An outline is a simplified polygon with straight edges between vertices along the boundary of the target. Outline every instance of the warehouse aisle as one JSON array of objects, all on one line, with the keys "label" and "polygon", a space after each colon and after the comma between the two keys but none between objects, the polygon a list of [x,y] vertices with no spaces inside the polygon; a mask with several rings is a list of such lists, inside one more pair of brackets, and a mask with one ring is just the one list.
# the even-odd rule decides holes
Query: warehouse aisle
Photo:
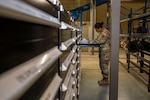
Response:
[{"label": "warehouse aisle", "polygon": [[[109,100],[109,86],[99,86],[97,83],[97,81],[101,79],[102,77],[100,73],[98,59],[98,55],[96,52],[94,55],[90,55],[92,54],[87,52],[82,52],[81,55],[81,86],[79,100]],[[130,74],[127,71],[122,65],[123,64],[119,64],[119,85],[118,100],[149,100],[150,96],[150,93],[147,92],[147,86],[146,86],[139,80],[138,80]],[[124,63],[126,62],[125,58],[124,51],[121,50],[119,60],[123,62]]]}]

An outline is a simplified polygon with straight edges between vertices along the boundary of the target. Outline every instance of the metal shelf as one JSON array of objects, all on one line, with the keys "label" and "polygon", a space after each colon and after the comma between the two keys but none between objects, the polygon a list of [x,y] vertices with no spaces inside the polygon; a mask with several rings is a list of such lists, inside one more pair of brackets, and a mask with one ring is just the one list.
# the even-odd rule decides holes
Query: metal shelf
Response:
[{"label": "metal shelf", "polygon": [[70,25],[62,21],[61,24],[60,30],[61,29],[72,29],[73,31],[73,27]]},{"label": "metal shelf", "polygon": [[5,100],[16,99],[18,98],[28,90],[35,82],[37,80],[43,75],[48,68],[50,68],[53,63],[61,56],[62,52],[61,53],[58,49],[58,47],[55,47],[46,52],[18,66],[13,69],[8,71],[8,72],[3,73],[0,77],[0,95],[1,99]]},{"label": "metal shelf", "polygon": [[73,71],[74,66],[71,64],[66,76],[62,84],[61,91],[63,91],[63,92],[67,90],[69,85],[69,81],[71,77],[71,75]]},{"label": "metal shelf", "polygon": [[73,31],[80,31],[80,29],[78,29],[62,21],[61,24],[60,30],[61,29],[69,29]]},{"label": "metal shelf", "polygon": [[[72,88],[74,84],[75,86],[77,82],[77,70],[76,68],[79,62],[75,60],[78,58],[79,47],[76,43],[77,39],[81,38],[81,34],[77,35],[81,30],[66,23],[58,19],[60,18],[59,14],[58,13],[58,18],[54,17],[55,15],[47,13],[43,10],[38,9],[38,7],[31,4],[31,5],[26,2],[23,0],[0,0],[0,18],[4,19],[8,19],[21,22],[26,23],[45,26],[49,26],[53,28],[61,29],[65,29],[69,30],[70,34],[70,35],[76,33],[76,36],[70,38],[66,41],[62,42],[60,46],[58,48],[57,46],[49,50],[30,60],[0,75],[0,95],[1,99],[6,100],[15,100],[20,98],[20,97],[28,95],[30,89],[34,88],[35,85],[38,86],[38,82],[41,78],[41,76],[46,74],[49,68],[50,69],[55,64],[59,67],[60,67],[60,70],[56,68],[57,72],[53,73],[54,77],[51,77],[52,81],[45,86],[47,87],[44,87],[44,91],[39,93],[43,93],[44,94],[37,95],[40,100],[44,100],[47,99],[52,100],[59,96],[59,88],[63,89],[62,90],[61,92],[65,92],[66,90],[65,96],[67,96],[65,100],[71,100],[70,98],[74,96],[73,92],[76,92],[76,85],[74,91]],[[57,14],[58,8],[56,11],[55,7],[59,5],[61,10],[62,6],[59,1],[60,0],[48,0],[49,3],[55,10]],[[69,51],[70,53],[67,57],[67,55],[64,56],[66,57],[63,63],[60,65],[61,59],[58,58],[61,57],[62,53],[60,50],[65,51],[66,49],[66,52],[64,54],[68,54]],[[65,76],[66,75],[64,79],[60,77],[57,73],[65,73]],[[69,48],[73,46],[72,50],[70,51],[67,50],[67,49],[71,50]],[[58,72],[60,71],[67,71],[65,72]],[[71,32],[71,31],[75,31],[76,32]],[[33,92],[34,91],[32,91],[31,96]]]},{"label": "metal shelf", "polygon": [[129,36],[132,38],[137,38],[146,39],[150,39],[150,35],[143,33],[135,33]]},{"label": "metal shelf", "polygon": [[145,51],[141,50],[138,50],[141,52],[149,56],[150,56],[150,52]]},{"label": "metal shelf", "polygon": [[44,25],[51,26],[59,28],[60,27],[60,23],[58,19],[59,18],[56,18],[36,8],[22,1],[16,0],[10,0],[12,1],[6,0],[1,0],[0,3],[0,15],[1,17],[13,19],[18,20],[29,22],[36,23],[36,24],[40,24]]},{"label": "metal shelf", "polygon": [[59,0],[49,0],[50,2],[57,6],[59,6],[61,4]]},{"label": "metal shelf", "polygon": [[[136,65],[138,64],[132,61],[129,62],[138,68],[140,68],[140,66],[138,65]],[[147,74],[149,74],[148,70],[140,69]]]},{"label": "metal shelf", "polygon": [[72,100],[78,100],[76,99],[77,95],[77,88],[74,88],[72,91]]},{"label": "metal shelf", "polygon": [[[146,19],[146,22],[149,22],[150,20],[150,19]],[[139,23],[142,23],[144,21],[140,20]]]},{"label": "metal shelf", "polygon": [[[133,39],[138,39],[142,40],[142,43],[144,39],[148,39],[148,40],[150,39],[150,35],[145,33],[131,33],[133,32],[131,28],[132,28],[133,24],[133,23],[136,19],[139,23],[143,22],[142,25],[144,26],[147,24],[145,23],[149,21],[148,17],[149,19],[150,15],[150,12],[144,13],[146,12],[146,8],[144,8],[143,14],[137,15],[133,17],[132,14],[133,14],[132,12],[132,8],[129,14],[130,15],[129,18],[124,19],[120,21],[120,23],[125,22],[127,21],[128,25],[128,33],[125,35],[120,35],[120,37],[127,37],[127,38],[129,42]],[[148,72],[143,69],[142,69],[146,62],[147,63],[149,64],[147,65],[149,68],[150,60],[148,60],[145,58],[144,57],[145,53],[147,55],[149,55],[149,53],[141,50],[137,51],[141,54],[139,55],[138,55],[134,53],[128,51],[129,48],[127,48],[127,56],[128,70],[130,69],[130,64],[132,64],[137,67],[141,69],[139,70],[142,71],[148,74],[149,75],[148,86],[148,92],[150,92],[150,87],[149,89],[150,85],[150,72]],[[130,57],[130,56],[134,56],[135,58],[140,59],[140,65],[138,65],[133,62],[132,61]],[[141,21],[142,20],[144,21]]]},{"label": "metal shelf", "polygon": [[74,45],[73,49],[71,49],[73,50],[71,51],[75,53],[77,49],[77,45]]},{"label": "metal shelf", "polygon": [[135,20],[143,18],[150,17],[150,12],[142,14],[136,16],[132,18],[131,19],[131,20]]},{"label": "metal shelf", "polygon": [[142,59],[141,60],[146,62],[149,63],[150,63],[150,61],[142,57],[130,52],[127,53],[131,55],[132,55],[138,58],[138,59]]},{"label": "metal shelf", "polygon": [[72,72],[72,76],[76,76],[77,72],[76,66],[77,68],[77,61],[74,65],[73,71]]},{"label": "metal shelf", "polygon": [[150,17],[150,12],[142,14],[136,16],[132,18],[129,18],[123,19],[119,22],[121,23],[132,20],[135,20],[143,18]]},{"label": "metal shelf", "polygon": [[120,34],[120,37],[129,37],[129,35],[127,34]]},{"label": "metal shelf", "polygon": [[76,36],[74,37],[69,39],[61,43],[60,48],[62,51],[68,50],[66,49],[72,44],[76,42],[77,38]]},{"label": "metal shelf", "polygon": [[73,39],[73,42],[76,42],[77,38],[75,35],[72,39]]},{"label": "metal shelf", "polygon": [[71,63],[71,59],[73,58],[74,54],[75,53],[71,52],[70,53],[62,64],[60,68],[60,71],[66,71],[67,70],[70,63]]},{"label": "metal shelf", "polygon": [[70,79],[68,88],[64,98],[64,100],[72,100],[72,89],[73,91],[72,87],[74,80],[75,79],[71,77],[71,79]]},{"label": "metal shelf", "polygon": [[61,43],[60,48],[60,49],[64,51],[67,50],[68,47],[72,44],[73,44],[74,40],[75,39],[71,38],[66,41]]},{"label": "metal shelf", "polygon": [[125,18],[127,19],[123,19],[119,22],[122,23],[130,20],[130,18]]},{"label": "metal shelf", "polygon": [[120,37],[124,37],[137,38],[146,39],[150,39],[150,35],[149,34],[141,33],[134,33],[130,35],[128,34],[120,34]]},{"label": "metal shelf", "polygon": [[77,53],[75,53],[73,59],[72,58],[72,62],[74,65],[77,59]]},{"label": "metal shelf", "polygon": [[56,95],[58,91],[62,80],[58,75],[59,74],[56,74],[52,81],[49,85],[45,92],[43,94],[40,98],[40,100],[54,100]]},{"label": "metal shelf", "polygon": [[76,37],[79,38],[83,35],[80,34]]}]

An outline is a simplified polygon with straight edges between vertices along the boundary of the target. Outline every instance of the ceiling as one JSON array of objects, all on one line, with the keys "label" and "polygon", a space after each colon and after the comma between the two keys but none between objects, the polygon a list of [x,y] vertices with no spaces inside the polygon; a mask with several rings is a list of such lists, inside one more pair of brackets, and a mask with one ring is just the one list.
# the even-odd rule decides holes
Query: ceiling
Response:
[{"label": "ceiling", "polygon": [[[91,2],[91,0],[60,0],[61,3],[67,11],[69,11],[76,8],[81,7],[81,6]],[[143,2],[146,0],[120,0],[123,2],[128,2],[132,3],[139,2]]]},{"label": "ceiling", "polygon": [[[63,6],[65,10],[69,11],[82,6],[91,2],[91,0],[60,0],[60,1]],[[134,0],[130,1],[128,0],[124,0],[120,3],[123,5],[124,7],[124,5],[128,7],[129,5],[129,8],[132,7],[136,9],[140,7],[139,5],[138,7],[138,5],[134,7],[133,5],[136,5],[133,3],[144,3],[145,0]],[[105,8],[106,10],[106,5],[100,5],[102,6],[98,6],[97,9],[98,11],[97,18],[100,18],[96,20],[99,20],[101,18],[102,20],[101,15],[104,15],[106,13]],[[82,17],[83,17],[83,21],[89,21],[90,19],[90,10],[87,10],[83,12]],[[105,13],[101,13],[104,11],[105,11]],[[150,1],[150,0],[147,0],[149,1]],[[100,15],[99,13],[100,11]]]},{"label": "ceiling", "polygon": [[89,3],[90,3],[91,0],[60,0],[60,1],[66,10],[71,10],[86,4]]}]

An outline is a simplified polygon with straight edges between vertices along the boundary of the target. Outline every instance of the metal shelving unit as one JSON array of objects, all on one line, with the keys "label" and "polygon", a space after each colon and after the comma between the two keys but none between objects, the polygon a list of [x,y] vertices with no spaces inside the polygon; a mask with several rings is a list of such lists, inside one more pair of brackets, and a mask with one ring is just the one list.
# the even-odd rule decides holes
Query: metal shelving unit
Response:
[{"label": "metal shelving unit", "polygon": [[[148,12],[146,12],[147,6],[146,8],[147,4],[146,5],[147,1],[147,0],[145,0],[145,6],[143,10],[143,14],[138,15],[134,16],[133,17],[133,12],[131,8],[129,15],[128,13],[129,18],[124,19],[119,22],[122,23],[127,21],[128,23],[128,33],[126,35],[127,41],[128,39],[127,55],[128,71],[129,73],[131,68],[131,67],[130,63],[131,64],[137,67],[138,69],[139,67],[140,73],[144,73],[143,72],[147,74],[148,76],[148,80],[147,78],[146,83],[148,87],[148,92],[150,92],[150,59],[149,59],[144,56],[150,57],[150,51],[148,47],[148,50],[145,50],[141,47],[144,45],[145,41],[149,41],[150,39],[150,34],[145,32],[144,31],[145,26],[146,28],[146,23],[147,23],[150,16],[150,13]],[[138,23],[142,24],[142,29],[140,33],[133,33],[133,29],[132,31],[134,21],[138,21]],[[129,45],[133,40],[136,44],[135,47],[137,47],[135,51],[135,52],[129,50],[131,49]],[[138,64],[134,62],[131,60],[131,56],[135,57],[138,60],[136,61],[141,63],[139,64]],[[150,42],[147,46],[149,47],[150,46]],[[140,42],[140,48],[138,42]],[[134,41],[138,41],[137,43]],[[146,70],[145,68],[146,66]]]},{"label": "metal shelving unit", "polygon": [[38,9],[37,8],[30,5],[22,1],[12,0],[10,2],[7,0],[4,1],[2,0],[0,2],[0,16],[3,17],[8,18],[15,19],[23,21],[31,22],[44,25],[51,26],[59,27],[60,26],[60,22],[59,22],[58,18],[53,17],[53,16],[46,13],[45,12]]},{"label": "metal shelving unit", "polygon": [[[0,0],[0,21],[1,21],[0,25],[2,29],[0,34],[1,38],[0,43],[2,47],[0,50],[1,57],[0,58],[1,62],[0,63],[1,67],[0,80],[0,95],[1,99],[10,99],[33,100],[31,99],[38,100],[57,100],[55,99],[64,100],[77,100],[79,95],[80,83],[80,47],[76,45],[80,40],[81,36],[80,29],[73,25],[74,21],[71,21],[70,15],[66,12],[65,12],[60,3],[59,0],[43,0],[41,4],[38,0]],[[60,75],[61,71],[67,74],[65,75]],[[61,63],[61,57],[64,57],[64,59]],[[63,97],[60,93],[64,92]],[[61,31],[65,31],[62,35]],[[62,16],[65,16],[62,20]]]},{"label": "metal shelving unit", "polygon": [[59,48],[63,53],[62,57],[60,59],[60,69],[59,67],[60,72],[61,73],[59,73],[62,79],[62,83],[60,89],[60,100],[78,100],[80,88],[80,69],[80,47],[76,44],[81,41],[80,40],[81,36],[82,36],[79,28],[75,24],[73,20],[70,20],[73,18],[70,18],[69,14],[65,11],[61,11],[60,14],[60,19],[61,27],[59,29]]}]

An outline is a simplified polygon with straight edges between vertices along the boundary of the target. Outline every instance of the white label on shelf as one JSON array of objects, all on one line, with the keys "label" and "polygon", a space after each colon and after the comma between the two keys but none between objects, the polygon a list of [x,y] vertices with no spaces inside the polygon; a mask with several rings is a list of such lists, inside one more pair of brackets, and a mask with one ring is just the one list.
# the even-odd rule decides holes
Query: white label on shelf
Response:
[{"label": "white label on shelf", "polygon": [[67,86],[64,84],[62,84],[61,89],[62,93],[63,92],[67,90]]},{"label": "white label on shelf", "polygon": [[60,30],[61,29],[72,29],[74,28],[70,25],[62,21],[61,24]]},{"label": "white label on shelf", "polygon": [[73,75],[76,75],[74,74],[76,73],[74,69],[72,72]]},{"label": "white label on shelf", "polygon": [[77,46],[78,45],[74,45],[73,50],[72,48],[72,52],[76,52]]},{"label": "white label on shelf", "polygon": [[60,5],[60,1],[58,0],[47,0],[53,3],[55,5],[59,6]]},{"label": "white label on shelf", "polygon": [[72,60],[72,63],[75,64],[77,58],[77,54],[76,52]]},{"label": "white label on shelf", "polygon": [[56,48],[53,48],[32,59],[10,70],[4,73],[0,76],[0,95],[1,99],[5,100],[16,99],[20,97],[27,89],[31,87],[38,78],[40,78],[41,75],[59,58],[62,53],[58,49],[58,47],[54,47]]},{"label": "white label on shelf", "polygon": [[80,68],[80,67],[78,67],[77,69],[79,72]]},{"label": "white label on shelf", "polygon": [[80,34],[76,37],[80,38],[81,36],[81,34]]},{"label": "white label on shelf", "polygon": [[60,5],[60,11],[64,11],[63,5]]},{"label": "white label on shelf", "polygon": [[[67,69],[67,68],[63,62],[61,68],[60,66],[60,71],[66,71]],[[69,65],[69,62],[66,64]]]},{"label": "white label on shelf", "polygon": [[74,27],[62,21],[61,20],[61,25],[60,29],[71,29],[71,31],[75,31],[78,30]]},{"label": "white label on shelf", "polygon": [[78,46],[77,51],[80,53],[81,48],[82,47]]},{"label": "white label on shelf", "polygon": [[66,47],[64,43],[61,43],[60,50],[67,50],[67,45]]},{"label": "white label on shelf", "polygon": [[73,40],[74,43],[77,39],[77,38],[76,36],[72,38]]},{"label": "white label on shelf", "polygon": [[55,4],[57,4],[57,0],[53,0],[53,4],[57,5]]},{"label": "white label on shelf", "polygon": [[67,92],[66,92],[64,100],[72,100],[72,85],[74,84],[72,84],[74,80],[72,79],[74,78],[71,78],[69,83],[70,83],[68,87]]},{"label": "white label on shelf", "polygon": [[73,91],[73,97],[75,97],[77,93],[77,88],[74,88]]},{"label": "white label on shelf", "polygon": [[72,38],[66,41],[61,43],[60,49],[64,51],[64,50],[68,50],[67,49],[73,42]]},{"label": "white label on shelf", "polygon": [[79,57],[80,57],[80,54],[76,55]]},{"label": "white label on shelf", "polygon": [[78,63],[76,62],[74,66],[75,66],[75,69],[77,69],[77,67]]},{"label": "white label on shelf", "polygon": [[57,4],[57,0],[47,0],[53,3],[55,6]]},{"label": "white label on shelf", "polygon": [[69,82],[73,68],[74,66],[71,64],[68,71],[63,83],[62,87],[62,91],[67,91],[64,89],[66,89],[69,83]]}]

